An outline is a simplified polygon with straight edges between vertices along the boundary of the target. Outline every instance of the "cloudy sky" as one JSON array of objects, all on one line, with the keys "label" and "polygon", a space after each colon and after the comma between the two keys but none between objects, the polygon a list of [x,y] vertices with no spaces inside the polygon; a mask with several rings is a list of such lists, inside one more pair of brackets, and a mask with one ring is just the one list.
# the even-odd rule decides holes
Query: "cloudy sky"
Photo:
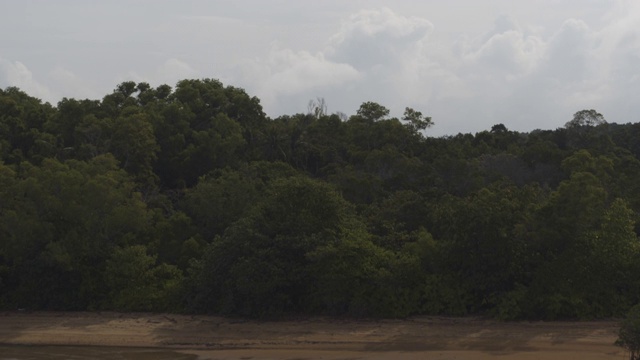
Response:
[{"label": "cloudy sky", "polygon": [[149,82],[153,87],[187,78],[216,78],[228,85],[238,86],[259,97],[269,117],[306,111],[309,99],[324,98],[330,112],[353,114],[364,101],[374,101],[388,107],[399,118],[407,105],[432,117],[436,125],[428,133],[433,136],[481,132],[500,122],[512,130],[554,129],[563,126],[577,110],[595,108],[610,122],[640,122],[640,1],[632,0],[202,0],[0,0],[0,87],[16,86],[30,94],[55,104],[63,97],[100,99],[123,81]]}]

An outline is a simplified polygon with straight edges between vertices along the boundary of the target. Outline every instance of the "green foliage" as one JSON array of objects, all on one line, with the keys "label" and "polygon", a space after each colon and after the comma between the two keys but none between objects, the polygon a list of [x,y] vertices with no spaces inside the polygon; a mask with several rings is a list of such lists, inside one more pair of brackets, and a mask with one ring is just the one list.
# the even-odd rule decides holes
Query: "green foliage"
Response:
[{"label": "green foliage", "polygon": [[193,221],[199,235],[208,241],[212,241],[215,236],[221,236],[227,228],[246,214],[262,195],[261,193],[271,181],[292,176],[297,172],[286,164],[278,163],[253,163],[248,166],[239,170],[223,169],[213,172],[206,176],[201,177],[197,185],[186,191],[183,204],[186,212]]},{"label": "green foliage", "polygon": [[158,265],[155,256],[148,255],[146,248],[142,245],[135,245],[122,248],[116,248],[106,263],[105,274],[105,280],[109,290],[110,303],[106,307],[110,309],[122,311],[179,311],[182,273],[174,266],[163,263]]},{"label": "green foliage", "polygon": [[0,307],[61,310],[192,311],[247,316],[310,314],[385,317],[484,314],[503,319],[539,318],[543,319],[618,317],[640,301],[640,246],[638,241],[640,204],[640,127],[636,124],[608,124],[596,110],[580,110],[564,128],[519,133],[499,124],[479,133],[433,138],[424,133],[434,122],[420,112],[407,107],[401,119],[390,117],[390,110],[374,102],[364,102],[354,115],[328,115],[323,99],[310,102],[307,114],[283,115],[271,120],[264,114],[259,99],[214,79],[182,80],[175,87],[125,81],[100,100],[62,99],[55,107],[14,88],[0,89]]},{"label": "green foliage", "polygon": [[381,105],[374,102],[364,102],[360,107],[357,112],[357,116],[358,116],[368,121],[373,122],[381,120],[385,118],[389,115],[389,110],[385,107]]},{"label": "green foliage", "polygon": [[88,163],[76,161],[61,163],[52,159],[46,159],[39,168],[26,164],[18,168],[18,172],[4,171],[11,185],[4,189],[3,199],[8,202],[6,210],[0,213],[0,231],[3,235],[0,252],[6,254],[12,269],[12,281],[17,297],[31,306],[55,309],[80,309],[90,306],[96,306],[102,290],[100,267],[113,244],[126,244],[146,229],[146,207],[134,189],[134,184],[118,166],[112,156],[95,157]]},{"label": "green foliage", "polygon": [[629,360],[636,360],[640,359],[640,305],[635,305],[628,311],[626,318],[622,321],[618,336],[619,336],[615,344],[618,346],[622,347],[629,351]]},{"label": "green foliage", "polygon": [[589,110],[582,110],[575,113],[572,120],[568,122],[565,126],[566,128],[585,126],[595,126],[600,125],[606,123],[604,116],[595,110],[591,109]]},{"label": "green foliage", "polygon": [[286,310],[295,312],[308,309],[308,300],[312,277],[308,264],[307,254],[322,246],[340,241],[343,234],[349,207],[329,185],[303,177],[276,179],[271,183],[263,200],[257,204],[242,218],[229,227],[222,237],[216,238],[207,251],[196,281],[195,307],[204,310],[258,316],[281,314]]},{"label": "green foliage", "polygon": [[56,142],[55,137],[45,131],[43,126],[55,116],[55,111],[48,103],[42,104],[40,100],[29,96],[13,86],[4,90],[0,89],[0,161],[12,164],[27,160],[38,163],[47,157],[56,156]]},{"label": "green foliage", "polygon": [[144,182],[156,175],[153,172],[153,166],[157,158],[158,146],[153,131],[153,127],[148,117],[143,113],[132,113],[131,115],[117,117],[112,124],[112,135],[109,141],[109,151],[121,162],[120,167],[139,178],[139,182]]},{"label": "green foliage", "polygon": [[[254,142],[253,136],[244,126],[257,125],[264,121],[264,116],[258,103],[249,98],[245,93],[230,87],[225,88],[219,81],[207,79],[203,80],[184,80],[178,83],[173,94],[168,95],[166,102],[162,102],[154,111],[155,115],[154,125],[155,133],[160,150],[154,169],[166,187],[192,187],[199,177],[216,168],[236,165],[245,146]],[[240,104],[245,104],[249,108],[241,111]]]},{"label": "green foliage", "polygon": [[320,247],[310,254],[313,271],[316,275],[312,297],[316,308],[322,312],[337,315],[403,317],[413,313],[419,300],[419,293],[415,287],[420,284],[416,276],[420,270],[416,257],[395,255],[391,252],[375,246],[366,237],[366,233],[361,230],[351,232],[339,243],[333,243]]},{"label": "green foliage", "polygon": [[526,242],[518,234],[519,224],[526,221],[529,211],[522,199],[532,196],[525,191],[513,187],[506,191],[495,191],[485,188],[475,194],[463,199],[450,198],[435,212],[436,234],[442,241],[446,267],[459,277],[471,300],[470,312],[476,312],[496,305],[504,294],[512,291],[517,283],[525,282]]},{"label": "green foliage", "polygon": [[431,117],[423,117],[422,113],[411,108],[407,107],[404,113],[403,120],[407,122],[407,125],[412,131],[417,132],[424,130],[434,125],[433,121],[432,121]]}]

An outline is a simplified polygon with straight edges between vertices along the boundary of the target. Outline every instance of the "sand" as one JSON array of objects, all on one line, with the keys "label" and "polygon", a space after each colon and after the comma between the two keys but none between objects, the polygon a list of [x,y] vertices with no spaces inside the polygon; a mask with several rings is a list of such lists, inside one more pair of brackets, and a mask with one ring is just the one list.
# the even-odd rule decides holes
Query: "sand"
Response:
[{"label": "sand", "polygon": [[254,321],[208,316],[196,316],[165,314],[62,312],[36,312],[32,313],[0,312],[0,345],[54,345],[165,348],[196,355],[201,359],[382,359],[432,359],[436,360],[455,359],[479,360],[498,359],[583,359],[626,359],[624,350],[613,345],[617,337],[618,321],[573,322],[502,322],[478,318],[445,318],[423,317],[400,320],[346,320],[331,318],[298,319],[294,321]]}]

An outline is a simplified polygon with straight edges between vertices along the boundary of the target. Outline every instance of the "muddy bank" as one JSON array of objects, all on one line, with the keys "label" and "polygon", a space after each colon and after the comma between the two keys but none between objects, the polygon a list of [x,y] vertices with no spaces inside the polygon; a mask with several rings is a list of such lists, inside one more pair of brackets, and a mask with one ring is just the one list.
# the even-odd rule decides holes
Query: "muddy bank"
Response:
[{"label": "muddy bank", "polygon": [[159,314],[86,313],[56,313],[46,312],[22,313],[0,312],[0,344],[11,345],[129,347],[144,348],[160,348],[198,356],[202,359],[391,359],[495,359],[624,359],[624,350],[613,346],[619,324],[614,321],[578,322],[527,322],[507,323],[475,318],[456,319],[425,317],[402,320],[359,321],[324,318],[303,319],[294,321],[265,322],[229,319],[220,317]]}]

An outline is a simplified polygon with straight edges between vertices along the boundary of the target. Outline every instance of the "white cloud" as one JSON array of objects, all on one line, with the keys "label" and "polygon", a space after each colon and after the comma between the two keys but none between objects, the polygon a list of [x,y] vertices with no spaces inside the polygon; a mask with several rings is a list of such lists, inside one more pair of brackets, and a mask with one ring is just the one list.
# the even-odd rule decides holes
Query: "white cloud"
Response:
[{"label": "white cloud", "polygon": [[349,63],[359,70],[386,68],[400,62],[432,31],[433,26],[428,20],[415,17],[405,17],[397,14],[387,8],[363,10],[351,16],[343,22],[341,28],[330,40],[330,46],[326,51],[329,57],[339,62]]},{"label": "white cloud", "polygon": [[[330,110],[354,114],[361,102],[376,101],[389,108],[394,116],[400,116],[407,105],[433,117],[436,124],[428,133],[438,135],[485,130],[498,122],[519,131],[562,126],[581,108],[595,108],[612,121],[638,121],[640,78],[637,69],[640,59],[640,0],[547,0],[524,2],[497,0],[480,4],[475,0],[454,0],[450,2],[380,1],[366,2],[327,0],[292,4],[255,1],[245,2],[202,2],[186,8],[169,2],[150,7],[144,5],[128,7],[123,21],[122,5],[106,5],[93,12],[84,11],[81,22],[69,20],[63,6],[28,8],[21,2],[12,3],[13,10],[32,14],[37,21],[23,22],[1,12],[0,28],[17,35],[0,39],[0,86],[17,86],[42,99],[58,101],[57,95],[100,98],[122,81],[130,80],[172,85],[184,78],[214,77],[258,96],[271,117],[305,110],[308,100],[324,96]],[[358,9],[363,4],[388,7]],[[114,32],[102,31],[111,27],[121,29]]]},{"label": "white cloud", "polygon": [[165,84],[173,86],[179,81],[185,79],[197,78],[199,76],[199,72],[186,62],[175,58],[170,58],[153,68],[141,72],[135,71],[131,71],[125,76],[118,76],[117,83],[131,80],[137,82],[147,82],[154,86]]},{"label": "white cloud", "polygon": [[304,91],[311,88],[324,86],[337,85],[357,79],[360,74],[354,68],[347,64],[333,62],[326,59],[322,53],[319,53],[314,55],[304,51],[295,52],[289,49],[273,49],[266,63],[266,74],[268,78],[266,86],[279,93],[288,94]]},{"label": "white cloud", "polygon": [[588,79],[593,75],[594,65],[592,61],[596,59],[595,52],[596,39],[591,29],[582,21],[575,19],[568,19],[562,26],[549,40],[549,45],[545,57],[545,62],[541,71],[547,77],[552,78],[561,83],[570,84]]},{"label": "white cloud", "polygon": [[175,58],[170,58],[158,67],[155,72],[152,76],[154,79],[152,80],[158,80],[163,83],[174,84],[178,81],[183,79],[196,77],[198,75],[198,71],[193,68],[187,63],[182,61]]},{"label": "white cloud", "polygon": [[[489,77],[495,78],[497,77],[506,80],[512,80],[530,73],[535,67],[545,49],[545,44],[538,36],[527,36],[523,32],[516,30],[508,30],[503,32],[494,34],[476,51],[470,53],[465,56],[465,61],[471,64],[476,74],[482,74],[484,78]],[[469,76],[476,76],[472,74],[466,74]]]},{"label": "white cloud", "polygon": [[71,71],[65,68],[58,66],[49,73],[49,77],[52,82],[51,86],[57,89],[57,90],[62,96],[70,98],[78,98],[83,99],[88,98],[93,99],[100,98],[105,95],[98,92],[85,82],[85,79],[81,78]]},{"label": "white cloud", "polygon": [[624,1],[617,1],[617,5],[606,16],[609,24],[598,32],[600,41],[597,52],[601,67],[603,93],[605,94],[601,107],[601,111],[609,121],[624,122],[639,122],[640,104],[637,100],[637,95],[640,91],[640,76],[637,69],[640,62],[640,29],[637,24],[640,23],[640,3],[632,0]]},{"label": "white cloud", "polygon": [[[275,116],[289,112],[290,104],[305,104],[309,99],[324,97],[332,111],[354,112],[361,103],[369,100],[378,101],[387,106],[395,106],[399,96],[405,95],[413,100],[431,95],[434,84],[444,84],[455,80],[437,64],[429,59],[429,50],[426,46],[428,35],[433,29],[433,25],[425,19],[401,16],[386,8],[369,10],[362,10],[344,19],[339,29],[328,39],[327,46],[315,54],[303,50],[299,51],[274,45],[266,57],[250,60],[244,63],[239,70],[242,85],[254,92],[261,98],[267,112]],[[427,86],[429,94],[425,94],[425,84],[415,80],[420,78],[418,74],[432,76],[434,80]]]},{"label": "white cloud", "polygon": [[348,20],[343,22],[341,31],[333,37],[337,43],[341,43],[350,38],[392,38],[397,39],[410,38],[419,39],[426,35],[434,27],[431,23],[424,19],[416,17],[405,17],[397,14],[388,8],[382,8],[380,9],[368,9],[362,10],[350,16]]},{"label": "white cloud", "polygon": [[0,57],[0,87],[14,86],[19,88],[30,95],[42,99],[43,101],[56,102],[56,98],[49,88],[42,84],[34,78],[33,74],[21,61],[11,61]]},{"label": "white cloud", "polygon": [[[521,28],[515,21],[498,18],[493,30],[482,38],[479,43],[462,46],[467,51],[458,51],[463,65],[455,71],[463,78],[471,95],[459,101],[465,110],[474,109],[475,117],[466,117],[467,124],[459,123],[453,127],[465,127],[473,131],[487,130],[492,124],[506,123],[515,130],[528,131],[538,128],[555,128],[559,122],[564,123],[562,116],[571,114],[587,101],[592,101],[599,97],[592,91],[599,88],[594,57],[597,38],[585,23],[579,20],[569,19],[552,35],[546,38],[534,31]],[[465,116],[454,116],[452,121],[459,122]]]},{"label": "white cloud", "polygon": [[278,106],[289,97],[300,94],[308,94],[307,97],[314,98],[314,92],[324,92],[327,88],[343,86],[344,84],[358,80],[361,74],[350,65],[331,61],[325,58],[323,53],[312,54],[305,51],[294,51],[290,49],[283,49],[274,45],[266,58],[249,61],[245,62],[238,70],[239,81],[245,84],[250,90],[255,92],[261,100],[267,111],[271,110],[282,111]]},{"label": "white cloud", "polygon": [[442,40],[436,27],[426,18],[404,15],[387,8],[359,10],[344,19],[320,51],[296,50],[285,45],[272,45],[268,53],[243,61],[228,80],[232,84],[242,86],[262,99],[266,111],[273,116],[301,111],[310,98],[325,97],[331,111],[342,111],[351,115],[363,101],[376,101],[390,108],[394,116],[400,116],[405,106],[411,106],[433,117],[437,127],[429,131],[433,134],[448,134],[460,131],[472,132],[489,129],[495,123],[505,123],[510,128],[521,131],[562,126],[574,112],[584,108],[596,108],[602,112],[611,111],[614,119],[640,109],[634,98],[640,89],[640,80],[635,70],[640,60],[640,30],[636,25],[640,19],[640,8],[632,1],[622,1],[616,13],[607,15],[600,28],[592,28],[585,20],[570,18],[558,23],[555,29],[535,23],[522,24],[510,16],[498,15],[490,30],[479,35],[460,33],[455,43]]}]

